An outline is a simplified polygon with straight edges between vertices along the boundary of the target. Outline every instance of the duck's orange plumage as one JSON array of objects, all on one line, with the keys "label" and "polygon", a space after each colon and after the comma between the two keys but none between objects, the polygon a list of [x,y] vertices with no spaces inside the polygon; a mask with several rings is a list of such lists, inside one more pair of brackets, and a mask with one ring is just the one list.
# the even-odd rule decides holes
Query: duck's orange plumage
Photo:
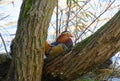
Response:
[{"label": "duck's orange plumage", "polygon": [[61,43],[65,44],[68,48],[71,48],[73,46],[73,42],[71,38],[72,37],[73,37],[71,33],[69,31],[65,31],[61,33],[58,37],[55,43],[53,44],[57,44]]},{"label": "duck's orange plumage", "polygon": [[46,40],[45,47],[45,54],[49,54],[48,53],[51,48],[51,47]]},{"label": "duck's orange plumage", "polygon": [[56,55],[54,54],[59,54],[65,51],[66,49],[67,51],[67,47],[63,44],[59,44],[55,46],[50,46],[46,40],[45,53],[47,57],[50,57]]},{"label": "duck's orange plumage", "polygon": [[58,37],[56,41],[57,42],[51,43],[53,44],[48,44],[47,40],[46,43],[45,52],[46,56],[54,56],[55,54],[59,54],[67,50],[73,46],[73,42],[71,38],[72,36],[72,34],[70,33],[71,32],[65,31],[61,33]]}]

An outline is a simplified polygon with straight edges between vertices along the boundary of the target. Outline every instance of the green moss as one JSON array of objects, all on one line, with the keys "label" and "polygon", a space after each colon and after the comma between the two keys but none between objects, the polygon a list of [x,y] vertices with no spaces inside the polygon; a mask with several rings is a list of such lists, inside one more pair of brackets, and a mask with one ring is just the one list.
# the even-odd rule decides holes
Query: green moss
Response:
[{"label": "green moss", "polygon": [[91,39],[93,35],[90,36],[78,43],[77,44],[75,47],[76,52],[77,51],[81,51],[88,43]]},{"label": "green moss", "polygon": [[34,0],[26,0],[23,13],[22,17],[25,18],[28,16],[28,13],[32,5],[33,1]]},{"label": "green moss", "polygon": [[117,16],[119,15],[120,11],[118,11],[118,13],[111,18],[113,19],[111,19],[101,27],[92,35],[96,35],[102,31],[106,29],[108,29],[109,25],[112,25]]},{"label": "green moss", "polygon": [[85,48],[87,44],[92,40],[99,35],[100,35],[101,31],[105,30],[105,27],[106,29],[111,21],[109,21],[109,22],[105,24],[100,28],[93,34],[81,41],[82,42],[77,43],[76,47],[75,45],[75,50],[78,51],[82,51],[80,50],[84,49],[84,46]]},{"label": "green moss", "polygon": [[73,81],[99,81],[91,78],[90,78],[81,77],[78,79]]}]

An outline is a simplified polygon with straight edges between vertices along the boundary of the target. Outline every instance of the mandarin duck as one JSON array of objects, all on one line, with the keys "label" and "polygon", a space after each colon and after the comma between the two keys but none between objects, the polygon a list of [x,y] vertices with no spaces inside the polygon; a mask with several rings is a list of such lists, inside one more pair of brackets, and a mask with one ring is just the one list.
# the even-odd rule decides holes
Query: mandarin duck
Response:
[{"label": "mandarin duck", "polygon": [[48,58],[48,56],[53,56],[57,54],[63,53],[65,51],[70,51],[73,46],[73,42],[71,38],[72,37],[73,37],[71,33],[69,31],[65,31],[63,32],[57,37],[56,41],[50,44],[48,44],[47,40],[46,43],[45,47],[46,45],[45,50],[45,54]]},{"label": "mandarin duck", "polygon": [[66,45],[62,44],[59,44],[54,46],[50,46],[50,43],[49,45],[47,41],[46,40],[45,47],[45,54],[48,58],[49,57],[62,53],[67,50],[67,49]]},{"label": "mandarin duck", "polygon": [[55,42],[50,45],[54,45],[52,46],[57,45],[61,43],[64,44],[70,49],[72,46],[73,48],[73,42],[71,38],[72,37],[73,37],[71,33],[69,31],[65,31],[63,32],[57,37],[56,42]]}]

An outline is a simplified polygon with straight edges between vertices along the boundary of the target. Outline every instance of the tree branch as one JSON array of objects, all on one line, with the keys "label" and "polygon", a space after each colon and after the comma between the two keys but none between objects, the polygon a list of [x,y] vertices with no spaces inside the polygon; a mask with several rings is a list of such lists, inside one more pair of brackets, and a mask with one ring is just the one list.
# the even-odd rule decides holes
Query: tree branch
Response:
[{"label": "tree branch", "polygon": [[47,74],[52,74],[53,76],[57,76],[59,75],[62,79],[63,80],[67,81],[71,81],[75,79],[79,76],[83,74],[95,66],[97,66],[104,62],[110,58],[115,55],[115,53],[119,50],[120,46],[120,22],[119,24],[120,18],[120,10],[114,17],[103,26],[96,32],[92,35],[81,42],[77,44],[70,54],[63,55],[59,55],[59,56],[55,58],[50,61],[47,61],[44,66],[44,72]]}]

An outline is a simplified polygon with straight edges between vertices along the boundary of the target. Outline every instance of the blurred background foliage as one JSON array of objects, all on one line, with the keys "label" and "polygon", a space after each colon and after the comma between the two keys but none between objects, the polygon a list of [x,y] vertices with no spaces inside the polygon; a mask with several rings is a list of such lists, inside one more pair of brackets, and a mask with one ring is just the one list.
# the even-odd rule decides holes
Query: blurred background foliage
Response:
[{"label": "blurred background foliage", "polygon": [[50,26],[48,32],[48,40],[51,41],[55,40],[55,39],[61,32],[66,30],[71,31],[74,36],[74,42],[76,43],[82,40],[87,37],[93,33],[98,29],[106,22],[119,10],[119,6],[120,4],[118,4],[118,0],[66,0],[66,2],[58,0],[58,3],[54,11],[53,16],[51,20]]},{"label": "blurred background foliage", "polygon": [[[48,29],[48,36],[47,38],[48,42],[52,42],[55,41],[56,37],[63,31],[67,30],[71,32],[74,36],[73,40],[75,45],[78,41],[79,42],[93,33],[98,29],[112,17],[120,8],[120,1],[118,0],[56,0],[58,1],[53,13],[49,28]],[[12,39],[14,38],[17,26],[17,22],[19,15],[20,8],[22,1],[23,0],[0,0],[0,33],[4,39],[6,45],[9,51],[9,46]],[[1,39],[0,41],[0,49],[3,50],[4,48],[2,41]]]}]

